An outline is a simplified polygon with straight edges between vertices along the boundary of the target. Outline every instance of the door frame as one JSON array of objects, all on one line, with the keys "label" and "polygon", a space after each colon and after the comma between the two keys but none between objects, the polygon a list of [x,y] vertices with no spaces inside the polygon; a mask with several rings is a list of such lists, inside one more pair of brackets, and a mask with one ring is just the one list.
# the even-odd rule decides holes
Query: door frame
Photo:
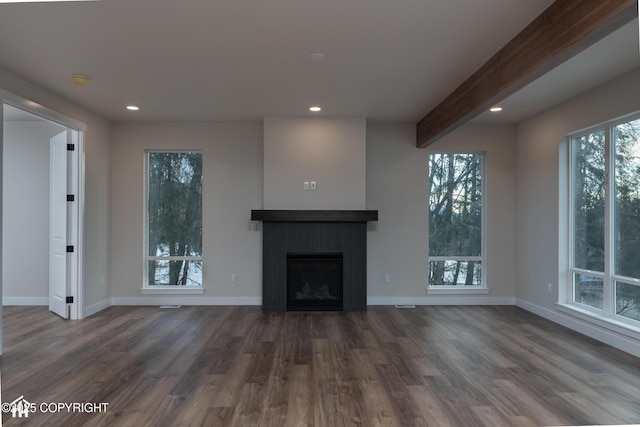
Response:
[{"label": "door frame", "polygon": [[[72,176],[77,177],[77,188],[75,196],[74,210],[76,222],[71,235],[76,235],[74,252],[75,262],[70,264],[74,267],[68,272],[72,275],[70,294],[74,297],[74,301],[70,306],[70,319],[82,319],[84,309],[83,287],[84,219],[85,160],[84,149],[84,136],[87,129],[86,124],[32,101],[0,88],[0,112],[4,113],[4,104],[7,104],[63,126],[72,131],[77,137],[75,150],[77,154],[73,157],[77,160],[73,166]],[[3,114],[0,118],[0,160],[2,160],[3,142],[3,127],[4,121]],[[1,318],[2,310],[0,305],[0,354],[2,354],[2,345],[1,340],[2,323]],[[2,185],[2,161],[0,161],[0,185]],[[0,196],[0,225],[2,217],[2,200]],[[1,270],[2,251],[0,244],[0,272]],[[0,296],[2,293],[2,279],[0,274]],[[2,231],[0,226],[0,240],[2,237]]]}]

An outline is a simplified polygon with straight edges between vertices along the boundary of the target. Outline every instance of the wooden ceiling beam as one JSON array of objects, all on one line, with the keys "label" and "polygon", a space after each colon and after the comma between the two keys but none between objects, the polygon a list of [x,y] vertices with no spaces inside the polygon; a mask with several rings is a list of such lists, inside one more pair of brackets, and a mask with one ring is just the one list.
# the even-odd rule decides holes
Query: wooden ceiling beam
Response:
[{"label": "wooden ceiling beam", "polygon": [[583,50],[631,21],[638,16],[638,7],[637,0],[557,0],[499,51],[421,120],[417,123],[417,146],[424,148],[517,91]]}]

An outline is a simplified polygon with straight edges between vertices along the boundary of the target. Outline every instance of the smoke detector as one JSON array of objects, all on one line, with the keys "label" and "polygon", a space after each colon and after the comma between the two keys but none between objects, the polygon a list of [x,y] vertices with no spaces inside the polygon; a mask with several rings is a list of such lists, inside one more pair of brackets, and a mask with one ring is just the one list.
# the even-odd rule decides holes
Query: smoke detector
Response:
[{"label": "smoke detector", "polygon": [[83,87],[87,86],[89,81],[87,76],[76,74],[71,75],[71,80],[73,84],[79,87]]}]

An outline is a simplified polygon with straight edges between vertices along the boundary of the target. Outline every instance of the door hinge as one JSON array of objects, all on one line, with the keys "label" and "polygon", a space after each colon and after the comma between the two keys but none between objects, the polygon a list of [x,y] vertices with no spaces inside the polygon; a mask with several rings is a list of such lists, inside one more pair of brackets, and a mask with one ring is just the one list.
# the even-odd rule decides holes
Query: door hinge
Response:
[{"label": "door hinge", "polygon": [[67,144],[67,151],[74,151],[75,149],[75,145],[73,144]]},{"label": "door hinge", "polygon": [[67,296],[66,299],[66,303],[69,304],[73,303],[74,301],[74,297],[72,296]]},{"label": "door hinge", "polygon": [[69,253],[73,253],[74,251],[74,246],[72,245],[66,247],[66,252]]},{"label": "door hinge", "polygon": [[72,195],[67,195],[67,202],[74,202],[75,200],[75,195],[70,194]]}]

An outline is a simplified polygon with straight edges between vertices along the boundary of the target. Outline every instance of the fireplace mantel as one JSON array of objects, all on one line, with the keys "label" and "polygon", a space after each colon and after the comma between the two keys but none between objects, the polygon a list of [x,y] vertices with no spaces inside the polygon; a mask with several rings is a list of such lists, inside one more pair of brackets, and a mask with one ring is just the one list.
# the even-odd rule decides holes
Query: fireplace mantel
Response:
[{"label": "fireplace mantel", "polygon": [[378,210],[251,210],[251,220],[267,222],[366,222],[378,220]]}]

